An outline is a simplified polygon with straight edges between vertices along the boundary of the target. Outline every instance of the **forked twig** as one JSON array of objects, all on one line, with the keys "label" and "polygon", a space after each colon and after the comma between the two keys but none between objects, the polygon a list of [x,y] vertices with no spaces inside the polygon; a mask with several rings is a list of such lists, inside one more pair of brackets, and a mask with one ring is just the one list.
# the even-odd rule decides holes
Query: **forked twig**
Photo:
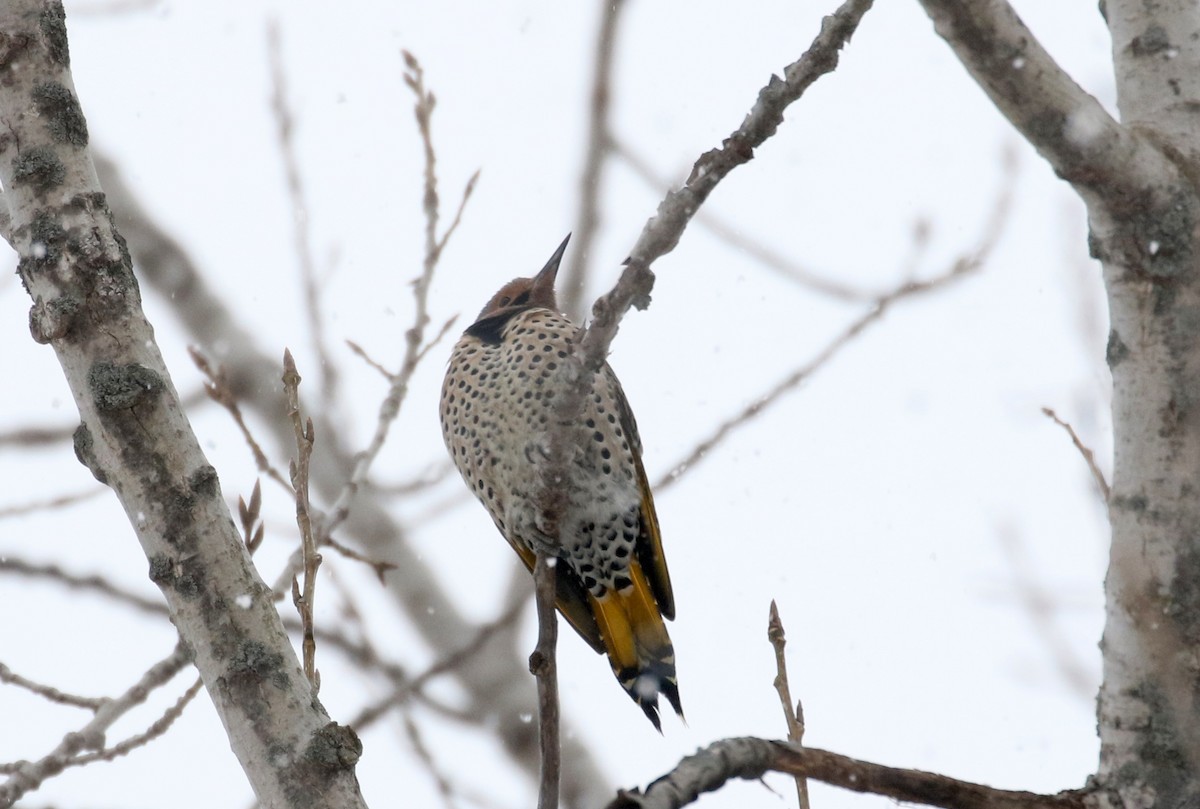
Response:
[{"label": "forked twig", "polygon": [[[802,701],[797,700],[794,708],[788,679],[785,653],[786,637],[775,600],[771,600],[768,627],[768,638],[774,649],[777,673],[773,683],[780,697],[788,731],[788,739],[798,746],[802,745],[805,730]],[[810,809],[807,779],[801,775],[796,775],[795,779],[800,809]]]},{"label": "forked twig", "polygon": [[149,694],[166,683],[192,661],[192,655],[181,640],[171,654],[148,669],[138,681],[117,698],[104,700],[90,721],[77,731],[66,734],[53,751],[37,761],[20,762],[8,769],[10,776],[0,787],[0,807],[9,807],[23,796],[66,768],[82,763],[81,757],[91,760],[105,752],[105,734],[112,725],[134,707],[144,702]]},{"label": "forked twig", "polygon": [[388,374],[390,385],[388,393],[380,406],[375,432],[366,449],[359,453],[350,476],[320,527],[320,539],[324,542],[348,516],[353,499],[366,480],[371,466],[384,444],[406,396],[412,376],[430,346],[444,335],[451,325],[447,323],[431,344],[424,344],[425,333],[429,323],[428,294],[433,275],[448,240],[458,224],[479,176],[478,171],[468,180],[454,220],[444,234],[438,236],[439,198],[437,188],[436,159],[431,128],[432,113],[436,105],[435,95],[424,86],[423,70],[415,57],[406,50],[403,54],[407,70],[403,79],[418,99],[413,107],[422,141],[425,159],[423,204],[425,215],[425,253],[422,272],[413,283],[416,322],[405,334],[405,354],[400,370],[394,374]]},{"label": "forked twig", "polygon": [[290,464],[290,475],[295,496],[297,525],[301,534],[304,581],[302,589],[295,576],[292,580],[293,601],[300,615],[303,627],[303,640],[302,644],[304,672],[316,693],[320,687],[320,678],[315,666],[315,641],[313,609],[317,571],[322,561],[313,529],[311,504],[309,498],[309,470],[315,438],[312,418],[302,419],[299,401],[299,387],[301,379],[290,351],[285,349],[283,383],[288,404],[288,415],[293,425],[297,449],[297,459]]}]

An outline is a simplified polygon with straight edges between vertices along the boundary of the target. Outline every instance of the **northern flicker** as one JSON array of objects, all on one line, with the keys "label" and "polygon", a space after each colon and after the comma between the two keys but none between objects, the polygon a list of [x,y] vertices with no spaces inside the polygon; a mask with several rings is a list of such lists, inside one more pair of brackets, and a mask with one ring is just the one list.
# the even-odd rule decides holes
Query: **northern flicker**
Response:
[{"label": "northern flicker", "polygon": [[606,654],[620,684],[659,730],[658,695],[662,694],[682,717],[672,645],[663,619],[674,619],[674,601],[652,496],[640,457],[641,446],[634,418],[617,378],[606,363],[594,376],[576,424],[569,428],[569,479],[562,482],[563,513],[549,521],[533,498],[545,489],[545,473],[556,406],[572,385],[566,370],[580,330],[557,309],[554,287],[556,274],[567,243],[565,239],[543,269],[532,278],[518,278],[500,288],[454,347],[441,393],[440,412],[444,440],[457,468],[527,568],[533,568],[538,550],[556,556],[557,608],[595,652]]}]

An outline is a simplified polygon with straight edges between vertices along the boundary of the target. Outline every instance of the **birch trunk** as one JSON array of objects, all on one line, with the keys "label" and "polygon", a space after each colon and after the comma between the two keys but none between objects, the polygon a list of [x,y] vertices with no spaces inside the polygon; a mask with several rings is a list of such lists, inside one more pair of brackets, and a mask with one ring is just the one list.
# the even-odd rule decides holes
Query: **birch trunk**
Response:
[{"label": "birch trunk", "polygon": [[991,99],[1088,206],[1091,253],[1102,262],[1112,322],[1106,357],[1113,377],[1114,470],[1109,508],[1112,532],[1110,565],[1105,585],[1107,615],[1102,645],[1104,674],[1098,705],[1101,756],[1096,785],[1099,804],[1119,807],[1195,805],[1200,798],[1200,717],[1197,710],[1200,655],[1200,287],[1198,283],[1200,200],[1200,9],[1193,0],[1108,0],[1105,11],[1112,36],[1120,122],[1115,120],[1061,70],[1004,0],[921,0],[938,30]]}]

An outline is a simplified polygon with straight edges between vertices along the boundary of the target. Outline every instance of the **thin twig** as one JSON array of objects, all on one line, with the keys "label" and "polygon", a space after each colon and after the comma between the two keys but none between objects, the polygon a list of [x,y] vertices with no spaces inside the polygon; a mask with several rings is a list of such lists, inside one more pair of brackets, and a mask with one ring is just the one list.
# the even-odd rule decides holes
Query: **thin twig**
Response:
[{"label": "thin twig", "polygon": [[[433,275],[451,230],[439,238],[437,231],[439,198],[437,190],[436,159],[431,128],[431,117],[436,104],[435,96],[424,85],[423,72],[417,59],[406,51],[404,57],[407,71],[403,79],[417,97],[414,109],[422,141],[425,160],[424,210],[425,214],[425,252],[422,274],[414,281],[415,323],[405,334],[405,356],[399,371],[391,377],[389,392],[380,406],[375,433],[366,449],[359,453],[350,476],[320,527],[319,535],[322,540],[331,535],[348,516],[354,497],[366,480],[371,466],[386,441],[391,426],[398,414],[408,391],[410,381],[425,352],[422,345],[425,331],[429,323],[428,294]],[[457,226],[462,210],[473,191],[478,175],[477,171],[467,183],[452,229]]]},{"label": "thin twig", "polygon": [[396,569],[397,565],[390,562],[371,558],[339,542],[331,537],[325,537],[323,543],[331,548],[344,557],[367,565],[372,569],[381,584],[385,584],[385,575],[387,571]]},{"label": "thin twig", "polygon": [[88,709],[94,711],[98,710],[107,700],[101,698],[85,697],[67,693],[51,686],[30,680],[15,673],[5,663],[0,663],[0,683],[5,683],[22,688],[55,703]]},{"label": "thin twig", "polygon": [[[742,124],[718,148],[705,153],[697,160],[685,185],[669,193],[643,229],[628,258],[617,284],[594,303],[592,324],[583,331],[564,371],[576,378],[564,395],[558,398],[554,416],[558,424],[574,424],[592,387],[592,376],[602,367],[623,316],[630,307],[647,308],[654,279],[650,264],[673,249],[693,216],[724,177],[753,158],[753,150],[774,134],[783,120],[784,111],[817,79],[836,68],[839,50],[849,39],[874,0],[846,0],[836,12],[822,21],[821,31],[808,50],[784,71],[785,79],[772,76]],[[568,480],[571,449],[568,430],[550,430],[546,462],[535,498],[544,516],[564,513],[566,492],[556,481]]]},{"label": "thin twig", "polygon": [[406,735],[418,760],[422,762],[435,785],[447,809],[455,809],[453,783],[434,759],[432,753],[425,743],[419,728],[409,710],[401,710],[402,720]]},{"label": "thin twig", "polygon": [[373,487],[374,491],[383,496],[404,496],[422,492],[436,486],[446,479],[455,468],[452,462],[447,460],[442,460],[430,464],[423,470],[412,478],[389,484],[375,482]]},{"label": "thin twig", "polygon": [[[768,628],[768,638],[774,649],[777,671],[774,684],[781,701],[788,732],[788,740],[798,746],[802,745],[805,729],[802,703],[798,700],[793,707],[785,655],[786,635],[780,618],[775,600],[773,598],[770,604]],[[800,809],[810,809],[807,779],[798,774],[795,778],[798,800]]]},{"label": "thin twig", "polygon": [[1030,559],[1027,546],[1020,535],[1009,525],[1002,525],[998,532],[1002,548],[1011,569],[1017,596],[1035,634],[1043,643],[1060,675],[1075,694],[1086,700],[1094,700],[1097,687],[1097,678],[1074,652],[1069,634],[1065,632],[1055,613],[1061,608],[1062,593],[1051,589],[1040,581],[1038,568]]},{"label": "thin twig", "polygon": [[27,561],[11,555],[0,556],[0,573],[10,573],[30,578],[48,579],[59,583],[72,590],[94,593],[148,614],[166,617],[168,613],[166,604],[160,599],[146,597],[124,590],[100,575],[78,575],[67,572],[54,563],[36,563]]},{"label": "thin twig", "polygon": [[302,646],[304,671],[315,693],[320,689],[320,678],[315,666],[314,606],[316,575],[322,560],[314,534],[309,496],[309,471],[315,438],[312,418],[302,419],[299,401],[299,387],[301,379],[290,351],[285,349],[283,361],[284,371],[282,378],[288,405],[288,415],[293,425],[297,450],[297,459],[290,464],[291,483],[295,493],[296,517],[301,539],[304,581],[302,590],[295,576],[292,580],[293,601],[301,618],[304,633]]},{"label": "thin twig", "polygon": [[78,766],[97,761],[111,761],[149,743],[164,734],[181,715],[186,707],[194,698],[202,686],[202,680],[198,677],[187,690],[156,720],[144,732],[137,734],[101,751],[81,755],[71,761],[69,766]]},{"label": "thin twig", "polygon": [[[695,221],[711,234],[728,245],[744,253],[781,277],[817,292],[839,300],[855,302],[868,301],[878,297],[878,292],[855,288],[823,276],[755,240],[746,237],[706,206],[695,214]],[[631,170],[649,186],[664,193],[675,185],[656,172],[649,163],[639,155],[626,143],[614,139],[612,146],[613,153],[622,159]]]},{"label": "thin twig", "polygon": [[270,67],[271,89],[271,110],[276,126],[276,137],[285,175],[293,229],[293,245],[299,266],[309,327],[322,381],[318,388],[323,410],[332,410],[333,397],[338,387],[338,368],[328,350],[321,304],[321,290],[318,282],[311,242],[309,211],[294,140],[294,115],[287,98],[287,79],[283,64],[280,28],[278,19],[271,19],[267,26],[267,45]]},{"label": "thin twig", "polygon": [[250,430],[244,418],[223,366],[214,366],[196,346],[188,346],[188,352],[194,363],[206,378],[205,391],[211,399],[226,409],[238,427],[253,456],[258,470],[283,487],[289,494],[293,494],[292,486],[285,476],[275,468]]},{"label": "thin twig", "polygon": [[1110,498],[1110,487],[1096,461],[1093,451],[1083,443],[1071,425],[1059,418],[1055,411],[1048,407],[1043,407],[1041,412],[1058,425],[1067,431],[1075,447],[1079,451],[1088,467],[1106,503]]},{"label": "thin twig", "polygon": [[47,779],[59,773],[86,751],[103,751],[105,733],[118,719],[143,702],[152,691],[165,684],[193,660],[191,654],[181,639],[171,654],[150,668],[138,681],[119,697],[104,701],[89,722],[79,730],[67,734],[55,749],[36,762],[22,762],[13,769],[8,780],[0,786],[0,807],[9,807],[27,793],[39,787]]},{"label": "thin twig", "polygon": [[[12,446],[30,448],[52,446],[70,442],[78,426],[78,422],[67,426],[36,426],[20,427],[0,433],[0,448]],[[181,404],[185,410],[190,410],[194,407],[205,402],[210,398],[205,390],[195,390],[180,397]],[[3,209],[3,195],[0,193],[0,213]]]},{"label": "thin twig", "polygon": [[[959,256],[945,271],[926,280],[907,280],[877,299],[872,307],[853,321],[812,359],[790,373],[734,416],[723,422],[684,458],[678,462],[654,484],[654,490],[660,490],[673,484],[693,469],[732,433],[763,413],[785,394],[794,389],[829,362],[868,327],[880,320],[894,303],[940,289],[977,271],[988,261],[1008,222],[1017,173],[1012,162],[1016,156],[1005,150],[1006,169],[1005,178],[984,226],[979,242],[971,252]],[[919,256],[925,238],[919,227],[914,236],[914,256]]]},{"label": "thin twig", "polygon": [[797,387],[814,373],[826,365],[868,327],[881,319],[893,303],[909,297],[934,290],[960,278],[977,265],[960,264],[947,273],[927,281],[905,283],[879,299],[873,307],[856,319],[831,341],[811,360],[788,374],[765,393],[745,407],[737,414],[719,425],[708,438],[702,441],[684,458],[678,462],[654,484],[654,490],[661,490],[678,481],[682,476],[691,471],[734,431],[751,421],[777,402],[783,395]]},{"label": "thin twig", "polygon": [[109,491],[107,487],[100,486],[69,494],[61,495],[17,505],[0,508],[0,519],[22,516],[36,512],[56,509],[86,501],[92,498]]},{"label": "thin twig", "polygon": [[588,138],[579,189],[580,201],[578,216],[572,235],[574,244],[573,257],[561,277],[558,286],[558,300],[562,309],[575,319],[582,315],[583,299],[592,263],[592,247],[601,223],[601,207],[600,202],[605,170],[614,140],[610,132],[609,112],[612,95],[612,78],[618,25],[626,0],[612,0],[601,4],[601,17],[594,53],[594,64],[588,112]]},{"label": "thin twig", "polygon": [[[32,579],[45,579],[62,585],[71,590],[92,593],[155,617],[168,618],[168,612],[165,603],[131,593],[98,575],[82,576],[69,573],[54,564],[36,564],[10,556],[0,558],[0,574],[9,573]],[[317,640],[342,652],[361,669],[375,667],[392,680],[408,682],[408,677],[400,667],[380,660],[367,652],[364,644],[351,642],[340,630],[325,630],[315,627]],[[496,623],[511,622],[516,611],[508,611],[495,623],[486,625],[481,632],[483,636],[481,643],[496,630]],[[474,650],[455,650],[444,662],[449,661],[439,672],[452,668]],[[303,633],[303,626],[295,616],[281,616],[285,627],[290,633]]]},{"label": "thin twig", "polygon": [[[594,373],[603,363],[622,317],[632,305],[642,310],[648,305],[654,277],[649,268],[655,260],[673,250],[691,219],[725,176],[754,157],[754,150],[774,134],[783,120],[785,110],[818,79],[837,68],[839,50],[847,43],[864,15],[873,6],[873,0],[845,0],[837,11],[823,19],[820,33],[801,57],[784,69],[784,78],[771,77],[743,122],[718,148],[705,153],[696,162],[684,186],[669,193],[659,206],[656,215],[647,222],[626,260],[626,266],[616,286],[593,305],[593,322],[583,335],[578,355],[587,373]],[[560,403],[560,413],[575,414],[585,391],[581,387],[577,396],[566,396]]]},{"label": "thin twig", "polygon": [[524,600],[515,600],[498,619],[481,627],[469,643],[435,663],[418,676],[405,681],[386,697],[363,709],[349,724],[356,729],[361,729],[376,721],[389,710],[421,690],[428,681],[439,675],[453,670],[478,653],[493,636],[502,630],[510,628],[524,605]]},{"label": "thin twig", "polygon": [[557,628],[556,597],[556,559],[539,552],[534,570],[535,594],[539,631],[536,647],[530,658],[530,671],[537,680],[541,770],[538,809],[558,809],[561,754],[559,735],[559,706],[556,661]]}]

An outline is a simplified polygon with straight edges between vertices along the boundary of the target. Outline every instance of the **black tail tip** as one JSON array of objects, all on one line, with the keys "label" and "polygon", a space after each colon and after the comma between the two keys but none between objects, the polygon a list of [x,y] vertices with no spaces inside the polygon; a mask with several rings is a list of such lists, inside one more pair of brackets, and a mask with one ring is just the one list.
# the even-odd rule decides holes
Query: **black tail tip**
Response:
[{"label": "black tail tip", "polygon": [[681,705],[677,682],[671,677],[645,670],[641,672],[627,671],[617,677],[630,696],[642,710],[658,732],[662,733],[658,698],[660,694],[665,696],[677,715],[686,723]]}]

